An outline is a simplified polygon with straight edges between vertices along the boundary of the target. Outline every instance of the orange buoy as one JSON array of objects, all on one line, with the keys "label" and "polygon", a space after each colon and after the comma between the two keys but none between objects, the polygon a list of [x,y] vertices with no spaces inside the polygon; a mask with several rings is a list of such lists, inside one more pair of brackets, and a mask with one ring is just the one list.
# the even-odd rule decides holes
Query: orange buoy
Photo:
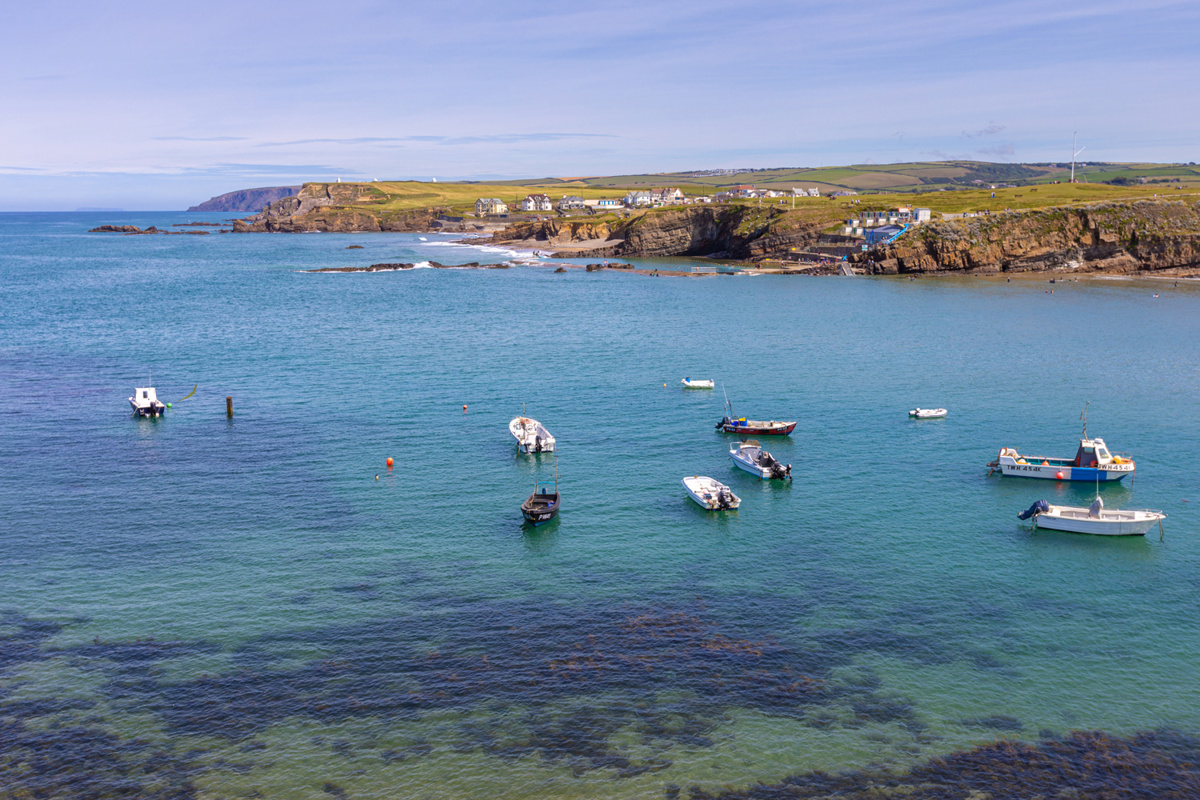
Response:
[{"label": "orange buoy", "polygon": [[393,466],[394,462],[392,457],[388,457],[386,460],[386,465],[390,470]]},{"label": "orange buoy", "polygon": [[463,408],[463,412],[466,413],[467,411],[467,406],[465,403],[462,408]]},{"label": "orange buoy", "polygon": [[1060,471],[1056,473],[1056,478],[1061,481],[1064,477],[1064,472]]}]

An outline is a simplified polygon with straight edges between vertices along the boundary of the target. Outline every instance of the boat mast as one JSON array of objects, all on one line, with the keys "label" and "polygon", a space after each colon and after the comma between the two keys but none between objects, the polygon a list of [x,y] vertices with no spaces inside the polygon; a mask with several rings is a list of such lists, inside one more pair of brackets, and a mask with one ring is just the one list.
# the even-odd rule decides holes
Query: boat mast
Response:
[{"label": "boat mast", "polygon": [[1082,438],[1087,440],[1087,432],[1086,428],[1087,418],[1087,411],[1090,401],[1086,401],[1084,410],[1082,411],[1080,419],[1081,419],[1083,427],[1082,428]]}]

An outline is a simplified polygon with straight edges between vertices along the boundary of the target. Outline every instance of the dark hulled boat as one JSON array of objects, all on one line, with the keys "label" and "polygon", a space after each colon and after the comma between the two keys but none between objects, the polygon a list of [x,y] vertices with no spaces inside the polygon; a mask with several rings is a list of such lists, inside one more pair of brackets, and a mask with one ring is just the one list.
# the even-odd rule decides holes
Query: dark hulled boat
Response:
[{"label": "dark hulled boat", "polygon": [[725,403],[725,414],[721,421],[716,424],[716,429],[726,433],[732,433],[747,436],[757,435],[776,436],[782,436],[789,435],[794,429],[797,423],[796,421],[750,420],[744,417],[738,418],[734,413],[731,403],[726,394]]},{"label": "dark hulled boat", "polygon": [[543,481],[535,484],[534,492],[521,504],[521,511],[526,521],[536,527],[552,520],[557,516],[560,505],[560,496],[556,481]]}]

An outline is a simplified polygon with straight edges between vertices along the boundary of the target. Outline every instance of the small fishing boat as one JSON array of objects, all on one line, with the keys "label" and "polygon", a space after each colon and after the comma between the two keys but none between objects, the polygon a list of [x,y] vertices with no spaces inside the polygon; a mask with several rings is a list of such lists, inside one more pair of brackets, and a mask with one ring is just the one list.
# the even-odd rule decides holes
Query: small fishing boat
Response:
[{"label": "small fishing boat", "polygon": [[509,425],[509,430],[516,439],[518,450],[522,453],[554,452],[556,443],[555,439],[540,422],[531,418],[520,416],[513,419]]},{"label": "small fishing boat", "polygon": [[711,380],[698,379],[694,380],[686,377],[680,381],[684,388],[693,389],[715,389],[715,382]]},{"label": "small fishing boat", "polygon": [[526,521],[536,527],[550,521],[556,517],[559,511],[560,503],[560,496],[557,485],[557,480],[536,482],[533,493],[521,504],[521,512]]},{"label": "small fishing boat", "polygon": [[1022,520],[1032,520],[1033,527],[1084,534],[1112,536],[1143,536],[1157,524],[1161,527],[1161,522],[1167,515],[1160,511],[1146,509],[1132,510],[1105,510],[1102,499],[1098,495],[1089,508],[1053,505],[1044,500],[1039,500],[1017,517]]},{"label": "small fishing boat", "polygon": [[924,419],[930,419],[943,418],[947,416],[947,410],[943,408],[931,409],[923,409],[919,407],[909,411],[909,416],[913,418]]},{"label": "small fishing boat", "polygon": [[776,479],[786,479],[791,480],[791,464],[785,465],[777,460],[768,452],[763,449],[757,440],[745,440],[731,446],[729,454],[735,466],[763,480]]},{"label": "small fishing boat", "polygon": [[157,399],[155,387],[137,387],[133,396],[128,399],[136,415],[140,417],[158,417],[164,413],[165,405]]},{"label": "small fishing boat", "polygon": [[717,423],[716,428],[726,433],[733,433],[743,435],[789,435],[794,429],[797,423],[796,421],[775,421],[749,420],[745,418],[732,418],[727,415],[721,421]]},{"label": "small fishing boat", "polygon": [[1064,481],[1110,482],[1119,481],[1135,473],[1135,462],[1127,456],[1112,455],[1102,438],[1088,438],[1086,427],[1086,405],[1083,415],[1083,429],[1076,455],[1071,459],[1021,455],[1016,448],[1006,447],[1000,450],[997,459],[988,464],[992,471],[998,470],[1005,476],[1036,478]]},{"label": "small fishing boat", "polygon": [[728,510],[737,509],[740,505],[741,499],[732,492],[729,487],[708,476],[692,476],[681,479],[685,489],[691,498],[699,505],[708,510]]}]

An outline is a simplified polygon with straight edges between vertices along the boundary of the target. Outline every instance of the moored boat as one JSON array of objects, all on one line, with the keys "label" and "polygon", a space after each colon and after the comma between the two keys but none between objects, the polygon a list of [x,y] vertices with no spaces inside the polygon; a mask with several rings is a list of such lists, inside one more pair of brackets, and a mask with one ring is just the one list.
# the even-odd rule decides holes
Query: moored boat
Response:
[{"label": "moored boat", "polygon": [[559,511],[561,500],[557,485],[557,480],[536,482],[533,493],[521,504],[521,512],[526,521],[536,527],[550,521],[556,517]]},{"label": "moored boat", "polygon": [[728,433],[733,433],[746,436],[761,435],[788,435],[794,430],[797,421],[751,420],[744,417],[736,417],[733,412],[732,405],[726,395],[725,402],[725,414],[722,420],[716,424],[716,429]]},{"label": "moored boat", "polygon": [[143,417],[159,417],[165,412],[165,405],[157,399],[155,387],[137,387],[133,396],[128,399],[136,415]]},{"label": "moored boat", "polygon": [[510,421],[509,430],[516,439],[518,450],[522,453],[554,452],[556,445],[555,439],[539,421],[523,416],[519,416]]},{"label": "moored boat", "polygon": [[1032,520],[1033,527],[1076,533],[1112,536],[1137,536],[1144,535],[1157,524],[1161,526],[1161,522],[1167,515],[1160,511],[1147,509],[1113,510],[1105,509],[1101,498],[1098,496],[1089,508],[1055,505],[1040,499],[1017,517],[1022,520]]},{"label": "moored boat", "polygon": [[943,418],[947,416],[947,410],[943,408],[931,409],[923,409],[919,407],[909,411],[909,417],[921,419],[930,419]]},{"label": "moored boat", "polygon": [[733,510],[739,507],[741,499],[732,492],[729,487],[708,476],[689,476],[681,480],[689,496],[699,505],[708,510]]},{"label": "moored boat", "polygon": [[715,388],[715,383],[713,380],[699,379],[692,380],[690,377],[686,377],[680,381],[684,388],[693,389],[711,389]]},{"label": "moored boat", "polygon": [[1071,459],[1021,455],[1016,448],[1006,447],[1000,450],[997,459],[987,465],[1005,476],[1036,478],[1064,481],[1108,482],[1121,480],[1135,473],[1135,462],[1129,458],[1111,454],[1102,438],[1081,438],[1076,455]]},{"label": "moored boat", "polygon": [[791,464],[784,465],[763,449],[757,440],[745,440],[731,446],[729,454],[734,465],[739,468],[763,480],[776,479],[786,479],[791,480]]}]

